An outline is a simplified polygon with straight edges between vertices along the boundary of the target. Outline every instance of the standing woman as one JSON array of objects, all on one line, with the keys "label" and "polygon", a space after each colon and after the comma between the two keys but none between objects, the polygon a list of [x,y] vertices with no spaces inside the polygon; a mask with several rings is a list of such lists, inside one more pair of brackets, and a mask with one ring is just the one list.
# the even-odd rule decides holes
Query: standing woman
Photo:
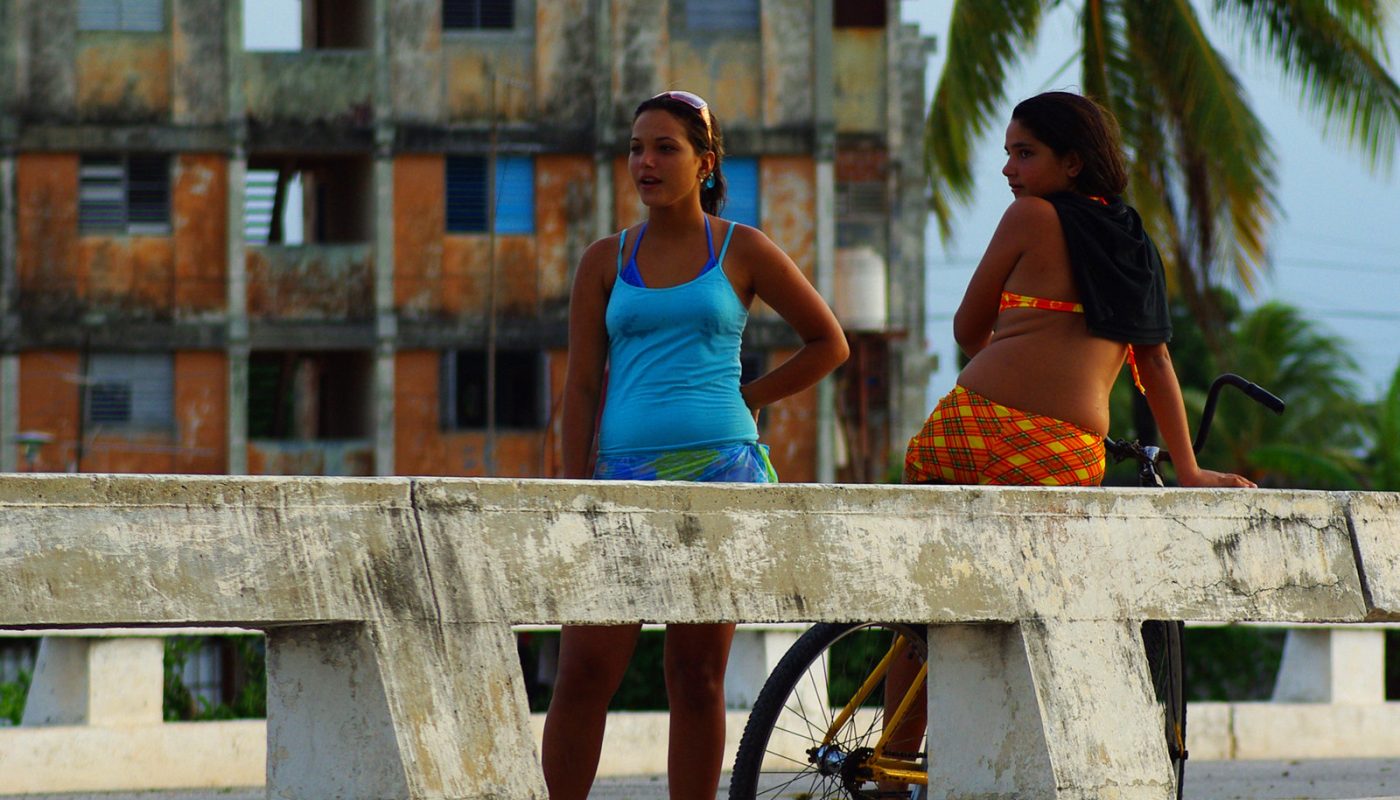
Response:
[{"label": "standing woman", "polygon": [[[766,447],[757,443],[756,417],[761,408],[812,386],[844,361],[849,351],[836,317],[789,257],[760,231],[717,218],[725,191],[720,128],[704,99],[686,91],[659,94],[636,107],[630,142],[629,172],[647,212],[647,221],[591,244],[579,263],[571,296],[568,364],[563,411],[564,478],[775,482]],[[639,623],[616,626],[567,626],[563,629],[558,673],[544,731],[543,766],[551,800],[585,799],[596,774],[608,704],[622,680],[640,630]],[[723,756],[725,720],[723,682],[734,624],[668,625],[663,666],[671,715],[668,760],[670,798],[714,798]],[[756,296],[770,306],[799,334],[804,346],[770,373],[741,386],[739,353],[748,308]]]}]

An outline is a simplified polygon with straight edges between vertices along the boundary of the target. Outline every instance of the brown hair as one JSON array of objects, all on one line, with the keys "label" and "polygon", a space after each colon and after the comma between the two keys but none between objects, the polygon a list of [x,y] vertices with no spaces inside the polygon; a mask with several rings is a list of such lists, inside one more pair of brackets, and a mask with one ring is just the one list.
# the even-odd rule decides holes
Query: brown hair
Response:
[{"label": "brown hair", "polygon": [[1078,94],[1057,91],[1043,93],[1022,101],[1013,110],[1012,117],[1061,157],[1071,152],[1076,153],[1082,162],[1081,172],[1074,178],[1074,187],[1078,192],[1089,195],[1120,196],[1127,186],[1127,172],[1118,122],[1113,114],[1093,99]]},{"label": "brown hair", "polygon": [[644,112],[650,110],[661,110],[670,114],[683,124],[687,132],[687,137],[697,153],[713,152],[716,158],[712,174],[714,186],[707,188],[702,184],[700,198],[702,210],[711,215],[718,215],[725,203],[726,183],[721,168],[724,153],[722,136],[719,124],[708,104],[703,111],[695,108],[687,102],[667,96],[663,93],[640,103],[634,113],[634,121]]}]

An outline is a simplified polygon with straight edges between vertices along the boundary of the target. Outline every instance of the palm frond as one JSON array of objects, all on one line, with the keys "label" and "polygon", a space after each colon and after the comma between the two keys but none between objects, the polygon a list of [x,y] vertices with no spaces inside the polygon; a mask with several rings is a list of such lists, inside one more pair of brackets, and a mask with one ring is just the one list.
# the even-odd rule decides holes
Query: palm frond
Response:
[{"label": "palm frond", "polygon": [[972,198],[974,179],[971,170],[973,147],[992,121],[992,116],[1005,100],[1006,73],[1026,52],[1028,43],[1033,42],[1044,14],[1045,0],[956,0],[947,36],[948,54],[925,123],[924,159],[933,198],[932,209],[944,240],[951,237],[951,206],[948,197],[964,205]]},{"label": "palm frond", "polygon": [[1248,453],[1248,460],[1260,482],[1274,486],[1311,489],[1358,489],[1362,486],[1357,476],[1363,470],[1358,460],[1340,451],[1319,449],[1286,443],[1273,443],[1259,446]]},{"label": "palm frond", "polygon": [[1384,34],[1391,4],[1369,0],[1321,2],[1314,0],[1216,0],[1216,11],[1243,26],[1252,44],[1281,68],[1283,76],[1300,90],[1303,101],[1319,116],[1325,134],[1341,133],[1354,144],[1358,144],[1373,166],[1391,167],[1400,135],[1400,85],[1387,73]]}]

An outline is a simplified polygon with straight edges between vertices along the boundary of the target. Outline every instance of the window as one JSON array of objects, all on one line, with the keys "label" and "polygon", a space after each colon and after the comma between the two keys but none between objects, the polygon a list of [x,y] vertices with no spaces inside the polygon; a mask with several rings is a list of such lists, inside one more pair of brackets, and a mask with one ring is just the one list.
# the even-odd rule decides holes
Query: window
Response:
[{"label": "window", "polygon": [[487,233],[488,203],[495,202],[495,232],[499,234],[532,234],[534,230],[534,161],[527,157],[499,157],[496,161],[496,190],[494,198],[487,195],[488,158],[479,156],[449,156],[446,160],[446,226],[449,233]]},{"label": "window", "polygon": [[369,436],[372,429],[373,359],[369,354],[357,351],[252,351],[248,366],[248,435],[250,439],[294,440],[358,440]]},{"label": "window", "polygon": [[88,356],[86,384],[85,422],[92,426],[138,429],[167,429],[173,427],[173,364],[169,354],[125,354],[99,353]]},{"label": "window", "polygon": [[[496,424],[499,428],[536,429],[545,426],[545,365],[543,354],[537,350],[498,350],[496,354],[495,406]],[[487,423],[487,353],[483,350],[468,350],[444,353],[441,397],[444,427],[450,429],[484,429]]]},{"label": "window", "polygon": [[684,9],[685,27],[690,31],[719,32],[737,32],[741,31],[758,32],[760,27],[760,15],[759,0],[685,0]]},{"label": "window", "polygon": [[130,156],[126,157],[84,157],[81,162],[79,176],[79,228],[82,233],[167,234],[170,229],[170,169],[168,156]]},{"label": "window", "polygon": [[442,27],[446,30],[508,29],[514,28],[514,0],[443,0],[442,9]]},{"label": "window", "polygon": [[887,8],[885,3],[871,0],[833,0],[833,25],[837,28],[866,27],[871,28],[882,28],[886,26],[887,16]]},{"label": "window", "polygon": [[164,0],[80,0],[78,11],[78,26],[81,31],[159,32],[164,31]]},{"label": "window", "polygon": [[759,185],[758,162],[756,158],[726,158],[721,165],[721,171],[726,181],[726,199],[720,215],[724,218],[756,228],[760,226]]}]

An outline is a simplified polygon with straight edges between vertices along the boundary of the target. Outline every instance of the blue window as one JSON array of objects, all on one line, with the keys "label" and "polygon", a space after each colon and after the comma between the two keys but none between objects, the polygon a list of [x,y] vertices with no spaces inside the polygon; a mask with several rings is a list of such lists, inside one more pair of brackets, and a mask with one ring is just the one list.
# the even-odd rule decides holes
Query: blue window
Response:
[{"label": "blue window", "polygon": [[685,26],[691,31],[720,32],[738,32],[742,31],[757,32],[760,26],[760,15],[759,0],[685,0]]},{"label": "blue window", "polygon": [[496,190],[493,195],[487,191],[488,158],[479,156],[451,156],[446,159],[446,228],[449,233],[487,233],[489,203],[494,203],[496,234],[532,234],[534,230],[534,164],[530,157],[499,157],[496,161]]},{"label": "blue window", "polygon": [[442,27],[448,30],[500,29],[510,29],[514,27],[514,0],[442,0]]},{"label": "blue window", "polygon": [[726,201],[721,213],[724,218],[757,228],[760,224],[758,159],[749,157],[743,158],[725,158],[720,169],[726,180]]}]

